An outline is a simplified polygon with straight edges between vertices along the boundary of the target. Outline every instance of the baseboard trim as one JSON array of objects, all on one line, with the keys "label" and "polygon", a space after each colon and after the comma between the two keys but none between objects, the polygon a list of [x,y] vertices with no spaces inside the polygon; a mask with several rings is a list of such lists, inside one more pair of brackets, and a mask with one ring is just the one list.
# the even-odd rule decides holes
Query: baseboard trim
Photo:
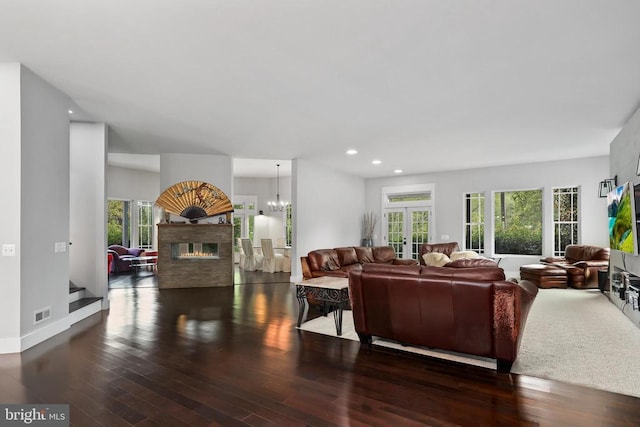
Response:
[{"label": "baseboard trim", "polygon": [[20,351],[24,351],[58,334],[63,332],[69,328],[71,324],[69,320],[69,316],[51,323],[21,337]]},{"label": "baseboard trim", "polygon": [[20,351],[20,337],[14,338],[8,338],[0,339],[0,354],[19,353]]}]

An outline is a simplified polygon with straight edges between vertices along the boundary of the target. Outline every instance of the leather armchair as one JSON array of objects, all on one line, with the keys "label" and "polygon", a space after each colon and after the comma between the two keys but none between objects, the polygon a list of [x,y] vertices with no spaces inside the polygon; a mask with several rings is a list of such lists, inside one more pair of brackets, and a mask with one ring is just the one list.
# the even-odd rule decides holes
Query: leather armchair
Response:
[{"label": "leather armchair", "polygon": [[585,245],[568,245],[565,249],[565,257],[548,257],[540,259],[542,263],[555,266],[564,269],[567,273],[568,286],[579,289],[598,288],[598,271],[604,269],[608,268],[610,250],[607,248]]}]

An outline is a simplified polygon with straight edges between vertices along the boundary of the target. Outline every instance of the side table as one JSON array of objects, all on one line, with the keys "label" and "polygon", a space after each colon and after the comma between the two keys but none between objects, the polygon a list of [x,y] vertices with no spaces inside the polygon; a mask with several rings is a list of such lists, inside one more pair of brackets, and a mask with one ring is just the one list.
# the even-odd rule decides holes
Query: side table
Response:
[{"label": "side table", "polygon": [[349,301],[348,282],[348,278],[334,277],[325,276],[311,279],[296,283],[296,295],[299,305],[299,310],[297,326],[301,326],[304,315],[308,308],[308,304],[307,297],[312,297],[316,299],[327,303],[336,308],[334,311],[334,319],[336,327],[336,332],[338,336],[342,336],[342,319],[343,309]]}]

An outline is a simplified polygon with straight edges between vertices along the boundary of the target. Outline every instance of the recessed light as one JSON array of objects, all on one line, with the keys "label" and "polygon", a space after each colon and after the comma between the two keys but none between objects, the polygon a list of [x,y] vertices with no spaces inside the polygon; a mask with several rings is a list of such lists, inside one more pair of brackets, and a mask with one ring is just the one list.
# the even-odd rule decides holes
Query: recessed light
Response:
[{"label": "recessed light", "polygon": [[347,155],[354,155],[358,153],[358,151],[354,149],[348,149],[346,152]]},{"label": "recessed light", "polygon": [[70,108],[68,111],[69,114],[73,114],[73,112]]},{"label": "recessed light", "polygon": [[394,174],[399,174],[403,173],[403,170],[401,169],[396,169],[392,172],[394,172]]},{"label": "recessed light", "polygon": [[374,160],[371,163],[374,165],[379,165],[383,162],[380,160],[376,160],[378,159]]}]

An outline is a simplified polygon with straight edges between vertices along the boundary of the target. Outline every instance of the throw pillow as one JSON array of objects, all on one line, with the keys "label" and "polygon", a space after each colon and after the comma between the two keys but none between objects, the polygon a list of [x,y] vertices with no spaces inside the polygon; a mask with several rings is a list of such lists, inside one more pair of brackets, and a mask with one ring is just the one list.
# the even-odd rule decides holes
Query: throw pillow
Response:
[{"label": "throw pillow", "polygon": [[427,253],[423,255],[424,262],[428,266],[441,267],[452,261],[446,254],[435,252]]},{"label": "throw pillow", "polygon": [[460,259],[469,259],[480,258],[480,255],[474,251],[459,251],[455,252],[452,252],[449,258],[453,261]]}]

